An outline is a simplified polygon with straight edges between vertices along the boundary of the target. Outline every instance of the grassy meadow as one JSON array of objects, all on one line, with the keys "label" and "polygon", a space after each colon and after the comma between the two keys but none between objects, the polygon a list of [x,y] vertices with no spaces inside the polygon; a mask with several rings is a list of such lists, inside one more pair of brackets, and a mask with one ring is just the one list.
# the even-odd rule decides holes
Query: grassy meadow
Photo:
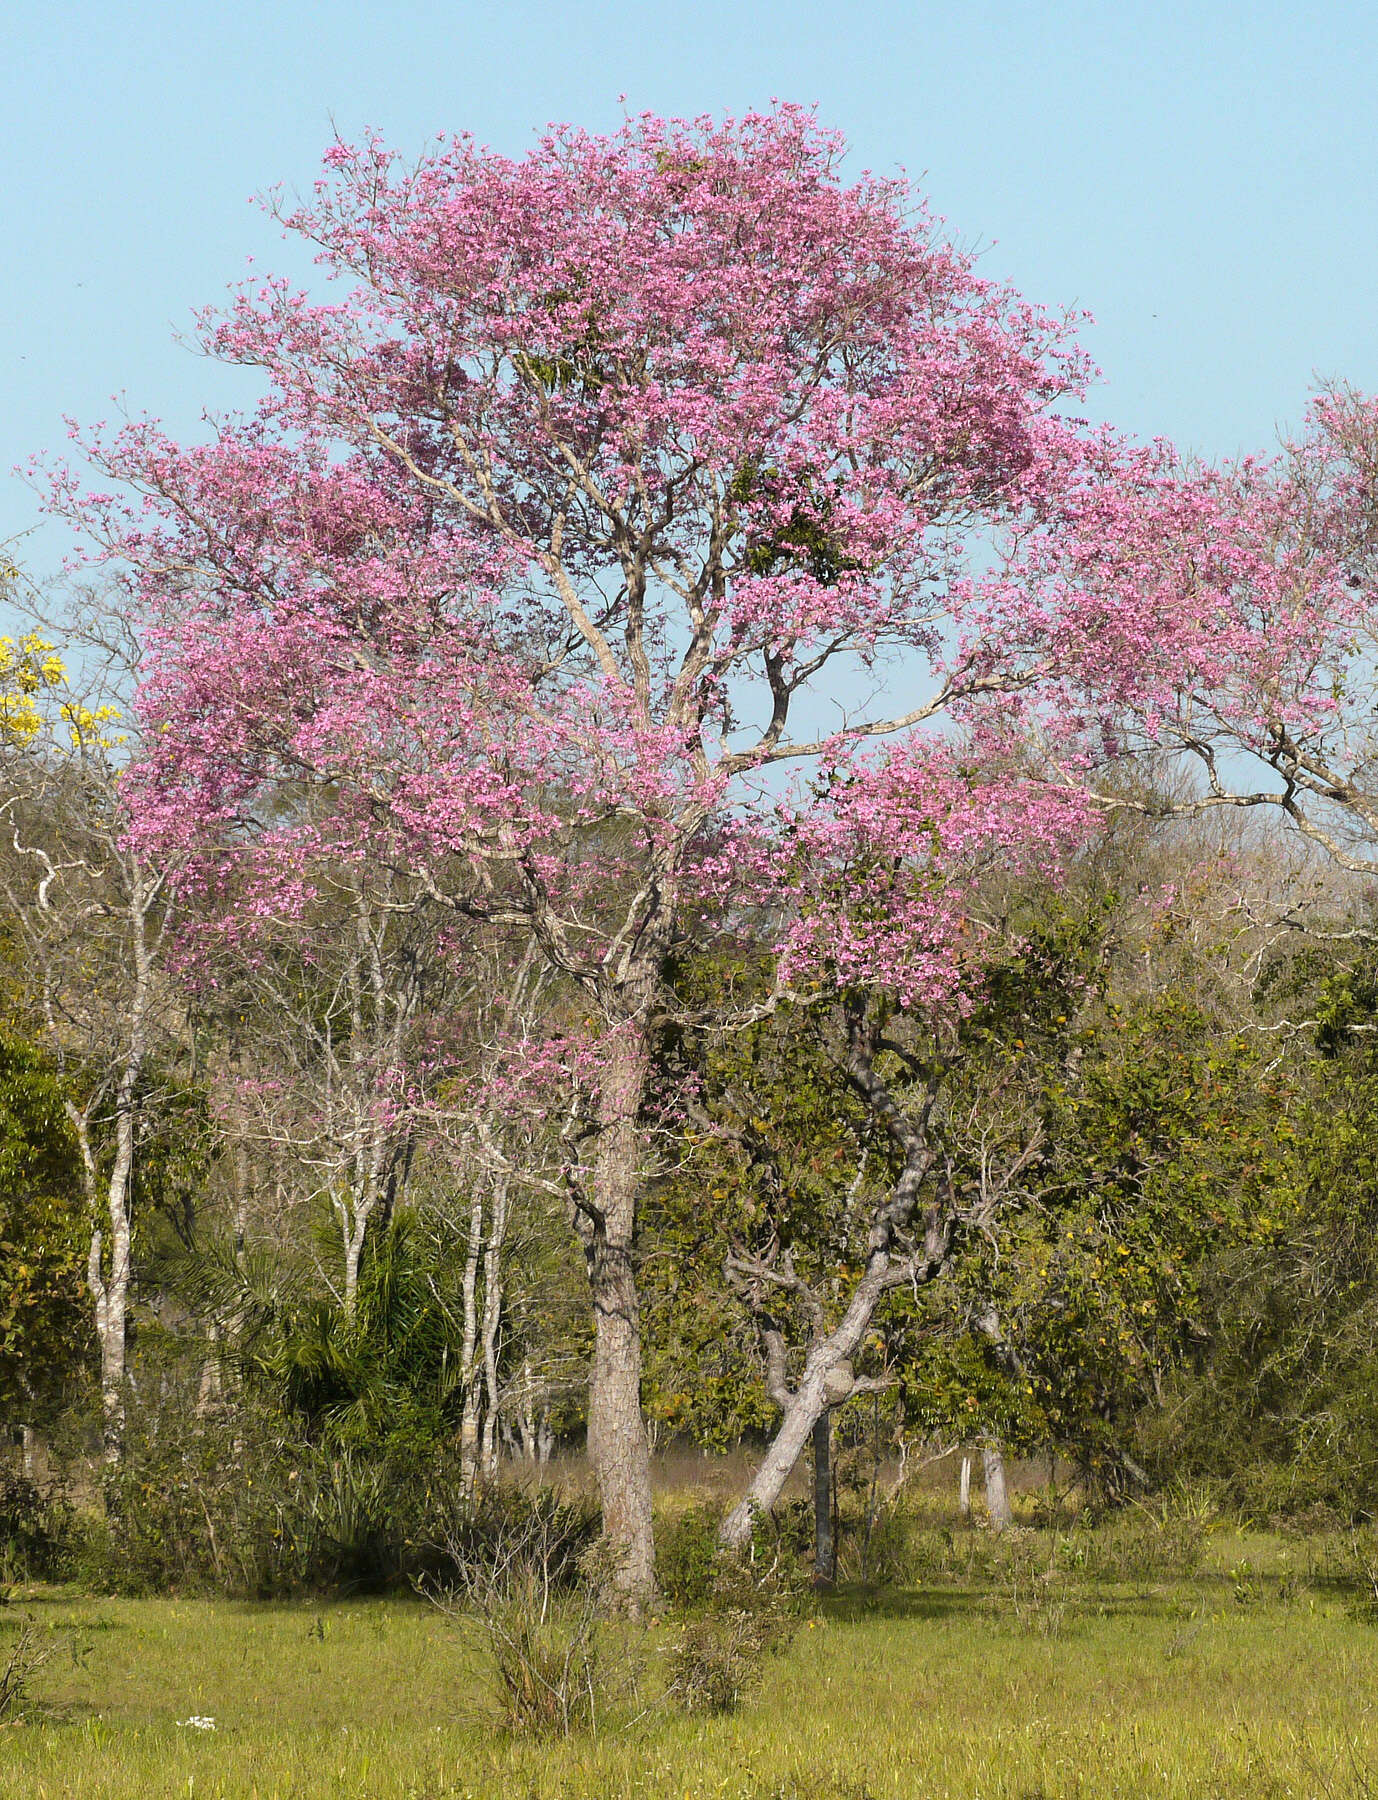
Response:
[{"label": "grassy meadow", "polygon": [[913,1553],[911,1581],[882,1591],[845,1589],[811,1607],[790,1648],[767,1661],[759,1687],[734,1715],[683,1718],[656,1699],[675,1626],[655,1624],[639,1645],[639,1692],[596,1735],[527,1743],[502,1733],[475,1644],[420,1599],[254,1604],[209,1600],[99,1599],[54,1589],[15,1593],[0,1614],[0,1647],[32,1618],[56,1648],[15,1721],[0,1731],[0,1795],[60,1800],[251,1800],[776,1800],[1040,1800],[1314,1796],[1350,1800],[1378,1791],[1378,1633],[1338,1574],[1344,1541],[1286,1539],[1214,1529],[1191,1574],[1165,1572],[1121,1534],[1017,1532],[998,1545],[983,1532],[931,1531]]}]

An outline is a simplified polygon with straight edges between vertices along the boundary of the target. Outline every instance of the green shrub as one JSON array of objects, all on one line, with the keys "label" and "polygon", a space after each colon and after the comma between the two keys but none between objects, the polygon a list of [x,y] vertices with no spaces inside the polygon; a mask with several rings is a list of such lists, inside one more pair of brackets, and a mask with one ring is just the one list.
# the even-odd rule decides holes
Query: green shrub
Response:
[{"label": "green shrub", "polygon": [[0,1471],[0,1570],[5,1580],[58,1578],[68,1571],[78,1542],[80,1528],[74,1510],[60,1486],[42,1486],[16,1471]]},{"label": "green shrub", "polygon": [[14,1630],[8,1646],[0,1649],[0,1725],[10,1723],[23,1712],[35,1677],[54,1655],[60,1641],[52,1632],[43,1630],[32,1617],[25,1617]]},{"label": "green shrub", "polygon": [[1378,1624],[1378,1528],[1371,1523],[1351,1530],[1338,1559],[1340,1578],[1347,1590],[1346,1609],[1350,1616],[1368,1624]]},{"label": "green shrub", "polygon": [[268,1597],[302,1592],[375,1591],[410,1576],[426,1531],[426,1508],[436,1487],[427,1469],[387,1463],[359,1450],[326,1451],[288,1436],[280,1419],[245,1405],[232,1418],[159,1419],[156,1432],[137,1420],[128,1435],[123,1465],[106,1477],[106,1525],[91,1534],[78,1575],[90,1585],[125,1594],[212,1592],[245,1597]]},{"label": "green shrub", "polygon": [[696,1503],[660,1522],[656,1540],[656,1574],[661,1593],[672,1608],[683,1610],[704,1606],[710,1599],[719,1564],[718,1533],[721,1517],[718,1509],[707,1503]]},{"label": "green shrub", "polygon": [[767,1656],[788,1647],[798,1628],[805,1588],[800,1572],[779,1560],[768,1563],[749,1557],[719,1551],[701,1609],[682,1624],[671,1652],[669,1694],[684,1712],[720,1714],[734,1711],[759,1679]]}]

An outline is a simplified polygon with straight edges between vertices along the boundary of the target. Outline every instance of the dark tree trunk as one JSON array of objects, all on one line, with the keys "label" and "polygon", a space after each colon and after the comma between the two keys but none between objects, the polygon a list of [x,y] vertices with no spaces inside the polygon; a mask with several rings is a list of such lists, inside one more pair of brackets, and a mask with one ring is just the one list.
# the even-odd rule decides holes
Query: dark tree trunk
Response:
[{"label": "dark tree trunk", "polygon": [[836,1548],[833,1528],[831,1466],[831,1409],[825,1407],[814,1424],[812,1434],[815,1547],[813,1580],[816,1587],[830,1586],[836,1579]]}]

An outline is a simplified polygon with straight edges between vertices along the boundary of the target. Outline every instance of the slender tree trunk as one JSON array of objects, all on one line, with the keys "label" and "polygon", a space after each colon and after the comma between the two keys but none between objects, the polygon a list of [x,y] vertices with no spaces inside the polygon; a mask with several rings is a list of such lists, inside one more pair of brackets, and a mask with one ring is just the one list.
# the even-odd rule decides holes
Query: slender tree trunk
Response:
[{"label": "slender tree trunk", "polygon": [[987,1511],[992,1526],[997,1530],[1003,1530],[1012,1523],[1012,1513],[1007,1491],[1003,1456],[999,1446],[988,1446],[983,1449],[983,1473]]},{"label": "slender tree trunk", "polygon": [[496,1428],[499,1410],[499,1360],[503,1289],[501,1259],[508,1217],[510,1178],[504,1172],[494,1178],[488,1238],[483,1257],[484,1293],[482,1344],[485,1381],[486,1410],[481,1467],[486,1478],[492,1480],[497,1474]]},{"label": "slender tree trunk", "polygon": [[210,1346],[202,1363],[194,1412],[198,1418],[206,1418],[214,1411],[222,1396],[221,1366],[219,1348],[221,1329],[217,1320],[212,1318],[209,1328]]},{"label": "slender tree trunk", "polygon": [[370,1209],[361,1201],[352,1196],[342,1209],[344,1265],[343,1310],[345,1318],[352,1320],[356,1310],[359,1271]]},{"label": "slender tree trunk", "polygon": [[521,1443],[523,1460],[532,1465],[536,1460],[536,1429],[533,1381],[529,1356],[523,1362],[520,1396],[517,1418],[517,1425]]},{"label": "slender tree trunk", "polygon": [[476,1178],[470,1208],[469,1232],[462,1281],[463,1327],[461,1353],[461,1384],[463,1403],[460,1427],[461,1489],[466,1496],[472,1495],[476,1484],[479,1464],[481,1396],[477,1356],[479,1338],[478,1273],[482,1241],[483,1211],[483,1183]]},{"label": "slender tree trunk", "polygon": [[615,1584],[624,1608],[635,1617],[654,1599],[655,1579],[649,1447],[641,1409],[641,1356],[639,1302],[633,1262],[633,1239],[640,1170],[638,1121],[649,1071],[648,1045],[640,1028],[628,1022],[608,1037],[600,1095],[599,1122],[590,1207],[580,1221],[594,1316],[595,1340],[589,1390],[588,1455],[598,1484],[604,1531],[616,1554]]},{"label": "slender tree trunk", "polygon": [[836,1576],[836,1547],[834,1542],[832,1508],[831,1408],[825,1407],[815,1422],[812,1433],[815,1547],[813,1581],[816,1587],[831,1586]]},{"label": "slender tree trunk", "polygon": [[969,1517],[971,1509],[971,1484],[972,1458],[969,1452],[963,1452],[961,1460],[959,1482],[959,1511],[963,1517]]},{"label": "slender tree trunk", "polygon": [[[142,1055],[127,1062],[117,1093],[115,1127],[115,1156],[105,1188],[106,1228],[94,1228],[87,1263],[88,1288],[92,1296],[100,1362],[103,1460],[114,1468],[121,1461],[126,1421],[126,1364],[128,1296],[131,1274],[131,1223],[129,1213],[129,1193],[134,1161],[135,1092],[142,1061]],[[89,1120],[73,1110],[89,1190],[97,1186],[96,1164],[90,1139]]]}]

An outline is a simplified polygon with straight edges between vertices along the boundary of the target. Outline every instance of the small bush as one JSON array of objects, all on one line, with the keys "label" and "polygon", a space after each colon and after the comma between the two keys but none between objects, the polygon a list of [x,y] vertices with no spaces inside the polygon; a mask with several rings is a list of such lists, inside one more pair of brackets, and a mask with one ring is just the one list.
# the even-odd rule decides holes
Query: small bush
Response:
[{"label": "small bush", "polygon": [[760,1677],[767,1656],[788,1646],[798,1628],[803,1590],[802,1579],[779,1562],[761,1564],[746,1557],[718,1553],[703,1610],[683,1623],[671,1654],[669,1695],[684,1712],[719,1714],[734,1711]]},{"label": "small bush", "polygon": [[1365,1623],[1378,1624],[1378,1529],[1370,1524],[1352,1529],[1340,1558],[1340,1575],[1348,1590],[1346,1609],[1350,1616]]},{"label": "small bush", "polygon": [[19,1626],[7,1650],[0,1652],[0,1724],[10,1722],[21,1713],[29,1697],[33,1679],[54,1654],[57,1642],[50,1633],[43,1631],[33,1619],[26,1617]]},{"label": "small bush", "polygon": [[1194,1574],[1202,1557],[1210,1514],[1173,1505],[1170,1499],[1153,1510],[1135,1509],[1101,1528],[1093,1540],[1096,1572],[1109,1579],[1126,1581],[1183,1578]]},{"label": "small bush", "polygon": [[595,1731],[635,1683],[639,1665],[629,1640],[617,1637],[602,1617],[608,1571],[596,1540],[591,1540],[590,1509],[543,1491],[528,1495],[519,1490],[492,1490],[453,1523],[440,1548],[452,1574],[446,1583],[422,1582],[423,1590],[475,1645],[484,1664],[490,1698],[499,1722],[513,1736],[548,1737]]},{"label": "small bush", "polygon": [[419,1585],[433,1590],[466,1589],[477,1571],[495,1571],[539,1547],[540,1561],[553,1595],[571,1594],[585,1580],[601,1527],[599,1510],[593,1502],[580,1497],[566,1498],[549,1489],[492,1483],[467,1496],[458,1488],[443,1487],[431,1494],[425,1515],[425,1542],[418,1548],[416,1574]]},{"label": "small bush", "polygon": [[812,1499],[797,1497],[777,1504],[772,1513],[756,1513],[753,1523],[753,1539],[757,1555],[778,1562],[795,1561],[811,1564],[814,1544],[814,1513]]}]

